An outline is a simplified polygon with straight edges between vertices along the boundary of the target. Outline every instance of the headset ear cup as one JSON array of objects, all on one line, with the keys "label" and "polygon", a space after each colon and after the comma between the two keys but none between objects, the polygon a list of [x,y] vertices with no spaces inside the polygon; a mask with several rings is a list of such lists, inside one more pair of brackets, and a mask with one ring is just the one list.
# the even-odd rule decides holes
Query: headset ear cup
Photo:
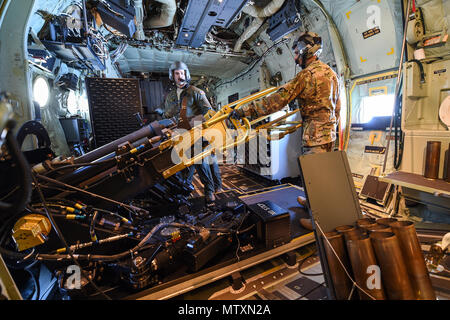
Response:
[{"label": "headset ear cup", "polygon": [[310,58],[314,56],[318,56],[317,57],[321,54],[322,49],[320,45],[316,44],[317,45],[311,46],[308,50],[307,57]]},{"label": "headset ear cup", "polygon": [[[314,45],[311,49],[311,56],[315,55],[318,56],[321,52],[321,46],[318,44]],[[319,51],[320,49],[320,53]]]},{"label": "headset ear cup", "polygon": [[305,54],[306,54],[306,58],[311,58],[314,54],[314,46],[310,45],[308,45],[307,48],[307,50]]},{"label": "headset ear cup", "polygon": [[317,50],[315,54],[318,58],[321,54],[322,52],[322,47],[320,46],[318,50]]},{"label": "headset ear cup", "polygon": [[304,48],[305,51],[302,56],[303,61],[302,66],[303,69],[305,60],[314,56],[318,56],[317,57],[321,54],[322,50],[322,38],[317,34],[313,32],[308,31],[301,34],[293,47],[294,50],[296,45],[297,46],[300,41],[308,45]]},{"label": "headset ear cup", "polygon": [[189,69],[186,67],[185,71],[186,81],[188,83],[190,83],[191,78]]}]

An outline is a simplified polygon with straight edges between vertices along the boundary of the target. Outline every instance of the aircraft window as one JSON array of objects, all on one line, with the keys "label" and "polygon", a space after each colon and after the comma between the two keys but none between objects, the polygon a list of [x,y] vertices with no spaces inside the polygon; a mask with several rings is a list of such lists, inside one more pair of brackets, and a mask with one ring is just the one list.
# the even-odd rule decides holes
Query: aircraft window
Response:
[{"label": "aircraft window", "polygon": [[361,104],[359,110],[360,110],[358,123],[369,123],[374,117],[378,117],[391,116],[392,114],[394,103],[394,94],[387,94],[389,95],[383,94],[385,95],[376,95],[363,97],[361,100]]},{"label": "aircraft window", "polygon": [[33,86],[33,97],[35,101],[39,103],[40,107],[42,108],[46,106],[48,102],[50,94],[50,90],[48,82],[45,78],[39,76],[35,78]]}]

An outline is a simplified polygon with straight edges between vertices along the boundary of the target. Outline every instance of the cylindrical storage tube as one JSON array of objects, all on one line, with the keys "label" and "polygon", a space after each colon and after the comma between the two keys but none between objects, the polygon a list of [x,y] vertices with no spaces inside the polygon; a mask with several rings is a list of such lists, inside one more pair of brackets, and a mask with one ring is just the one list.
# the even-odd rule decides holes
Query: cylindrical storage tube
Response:
[{"label": "cylindrical storage tube", "polygon": [[438,179],[439,170],[440,156],[441,142],[439,141],[428,141],[427,144],[425,164],[425,170],[424,177],[430,179]]},{"label": "cylindrical storage tube", "polygon": [[368,235],[360,235],[348,240],[346,244],[350,260],[355,281],[365,292],[358,288],[358,292],[362,300],[371,300],[372,298],[378,300],[383,300],[386,298],[382,283],[378,286],[374,286],[372,281],[373,271],[378,265],[370,239]]},{"label": "cylindrical storage tube", "polygon": [[[324,239],[323,240],[328,264],[335,291],[336,300],[348,300],[352,289],[352,281],[347,275],[339,260],[344,264],[345,268],[351,276],[352,273],[344,241],[344,237],[341,233],[335,232],[326,232],[325,236],[328,242]],[[332,246],[335,252],[331,249],[330,245]]]},{"label": "cylindrical storage tube", "polygon": [[366,225],[369,225],[375,223],[375,220],[370,218],[361,218],[363,219],[359,219],[356,221],[356,225],[359,227],[362,227]]},{"label": "cylindrical storage tube", "polygon": [[361,219],[357,220],[356,225],[357,223],[357,228],[360,232],[360,234],[368,234],[368,228],[378,225],[375,221],[375,220],[364,218],[366,219]]},{"label": "cylindrical storage tube", "polygon": [[389,226],[392,223],[398,221],[397,219],[393,218],[379,218],[381,219],[377,219],[376,222],[377,224]]},{"label": "cylindrical storage tube", "polygon": [[367,230],[373,227],[378,226],[379,226],[379,223],[378,225],[375,221],[375,223],[367,224],[361,226],[360,229],[365,231],[365,232],[369,231]]},{"label": "cylindrical storage tube", "polygon": [[359,236],[361,232],[355,227],[351,225],[342,225],[344,226],[339,226],[335,228],[337,232],[338,232],[344,235],[344,240],[347,241],[352,238],[355,237]]},{"label": "cylindrical storage tube", "polygon": [[370,237],[380,269],[381,276],[385,291],[388,299],[393,300],[414,300],[415,296],[413,290],[402,255],[398,240],[395,234],[391,232],[372,232]]},{"label": "cylindrical storage tube", "polygon": [[413,288],[416,299],[423,300],[435,300],[436,296],[433,288],[431,282],[425,262],[425,261],[413,222],[407,221],[399,221],[393,223],[390,225],[393,231],[398,238],[401,250]]},{"label": "cylindrical storage tube", "polygon": [[374,224],[376,225],[366,227],[366,229],[369,233],[378,232],[392,232],[392,228],[391,230],[390,226],[379,224]]}]

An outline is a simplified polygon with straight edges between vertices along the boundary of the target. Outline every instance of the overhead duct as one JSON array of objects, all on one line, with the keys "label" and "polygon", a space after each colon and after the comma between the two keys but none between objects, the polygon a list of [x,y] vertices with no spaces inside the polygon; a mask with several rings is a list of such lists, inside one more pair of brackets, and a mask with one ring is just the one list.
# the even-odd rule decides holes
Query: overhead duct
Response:
[{"label": "overhead duct", "polygon": [[243,12],[252,16],[253,17],[265,18],[271,16],[279,10],[283,4],[284,4],[285,0],[274,0],[268,4],[263,8],[258,7],[254,5],[247,6],[243,8]]},{"label": "overhead duct", "polygon": [[136,21],[135,19],[137,30],[135,34],[135,38],[138,40],[145,40],[145,35],[143,25],[144,13],[143,4],[143,0],[133,0],[133,3],[135,8],[136,16]]},{"label": "overhead duct", "polygon": [[248,0],[223,0],[219,1],[201,0],[190,0],[186,9],[184,16],[176,42],[177,45],[186,46],[197,48],[201,47],[205,41],[205,39],[213,26],[227,29],[242,10]]},{"label": "overhead duct", "polygon": [[276,13],[282,6],[286,0],[274,0],[268,4],[264,8],[260,8],[254,5],[244,7],[243,12],[255,18],[248,28],[244,31],[236,43],[234,49],[235,52],[239,52],[243,43],[248,39],[260,28],[264,21],[264,18],[269,17]]},{"label": "overhead duct", "polygon": [[167,27],[172,25],[176,11],[177,7],[176,6],[176,0],[156,0],[162,5],[161,10],[161,15],[157,16],[144,20],[144,24],[146,28],[158,28]]},{"label": "overhead duct", "polygon": [[242,33],[240,37],[237,41],[235,45],[234,50],[235,52],[239,52],[241,49],[242,44],[248,39],[260,28],[264,21],[264,19],[263,18],[255,17],[255,18],[247,29]]}]

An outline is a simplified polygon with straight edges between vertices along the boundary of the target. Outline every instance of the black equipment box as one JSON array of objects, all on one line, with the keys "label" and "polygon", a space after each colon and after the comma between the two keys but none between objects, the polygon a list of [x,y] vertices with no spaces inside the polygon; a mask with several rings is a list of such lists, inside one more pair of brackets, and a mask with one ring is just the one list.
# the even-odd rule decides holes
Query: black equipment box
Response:
[{"label": "black equipment box", "polygon": [[55,82],[55,85],[67,91],[70,90],[77,91],[78,89],[78,84],[79,80],[78,76],[72,73],[66,73],[60,77],[58,81]]},{"label": "black equipment box", "polygon": [[257,216],[257,238],[265,243],[266,248],[274,248],[289,243],[291,239],[290,228],[290,215],[288,211],[280,207],[271,201],[267,200],[268,201],[259,202],[248,206],[249,210]]},{"label": "black equipment box", "polygon": [[109,1],[97,3],[97,10],[101,17],[103,22],[108,25],[120,32],[128,37],[132,37],[136,31],[136,26],[134,22],[135,10],[134,6],[129,1],[125,0],[107,0]]},{"label": "black equipment box", "polygon": [[300,11],[300,0],[287,0],[280,9],[273,15],[269,19],[269,26],[267,29],[267,33],[272,41],[276,41],[287,34],[297,29],[302,26],[302,21],[300,18],[301,9]]},{"label": "black equipment box", "polygon": [[105,70],[106,68],[101,59],[96,53],[93,48],[93,42],[90,38],[86,38],[83,43],[62,42],[45,40],[41,40],[47,50],[55,54],[57,58],[59,58],[70,66],[81,68],[85,68],[90,66],[96,70]]},{"label": "black equipment box", "polygon": [[368,198],[376,200],[379,204],[385,204],[387,199],[389,195],[391,184],[386,182],[380,181],[378,177],[370,175],[368,175],[360,192],[361,198],[366,199]]},{"label": "black equipment box", "polygon": [[66,140],[69,143],[81,143],[85,139],[89,138],[89,132],[87,121],[83,119],[79,118],[60,118],[59,120],[65,134]]}]

